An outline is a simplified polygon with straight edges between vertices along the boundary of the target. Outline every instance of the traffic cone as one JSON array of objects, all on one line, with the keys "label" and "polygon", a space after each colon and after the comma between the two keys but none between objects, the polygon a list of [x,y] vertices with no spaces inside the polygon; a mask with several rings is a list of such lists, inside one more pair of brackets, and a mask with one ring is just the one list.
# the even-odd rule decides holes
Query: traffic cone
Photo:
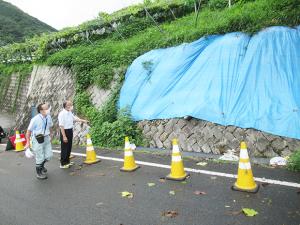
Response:
[{"label": "traffic cone", "polygon": [[172,142],[173,147],[172,152],[171,172],[166,178],[167,179],[181,181],[186,179],[189,175],[184,171],[184,167],[178,144],[177,139],[173,139]]},{"label": "traffic cone", "polygon": [[124,166],[119,170],[126,172],[132,172],[138,169],[141,166],[136,165],[132,150],[130,146],[129,138],[127,137],[125,137],[125,141],[124,156]]},{"label": "traffic cone", "polygon": [[233,190],[255,193],[258,191],[259,187],[255,182],[251,168],[251,164],[250,163],[246,144],[245,142],[241,142],[240,151],[240,155],[238,173],[237,180],[233,186],[232,187]]},{"label": "traffic cone", "polygon": [[15,151],[18,152],[26,150],[24,148],[24,146],[22,142],[22,138],[21,140],[19,131],[16,131],[15,147]]},{"label": "traffic cone", "polygon": [[94,148],[92,144],[91,138],[89,134],[87,134],[87,139],[86,156],[86,160],[83,162],[86,164],[92,164],[96,163],[100,161],[101,160],[96,158],[96,154]]}]

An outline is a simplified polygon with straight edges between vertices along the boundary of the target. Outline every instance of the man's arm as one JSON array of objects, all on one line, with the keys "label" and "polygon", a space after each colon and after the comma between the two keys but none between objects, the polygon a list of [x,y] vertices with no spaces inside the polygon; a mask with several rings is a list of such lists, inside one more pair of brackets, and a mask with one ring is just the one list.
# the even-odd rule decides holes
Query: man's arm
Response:
[{"label": "man's arm", "polygon": [[81,122],[88,123],[89,121],[88,120],[80,119],[79,117],[75,116],[74,115],[74,120],[77,122]]},{"label": "man's arm", "polygon": [[67,137],[66,136],[65,129],[64,131],[64,126],[60,126],[60,130],[63,137],[63,142],[67,143],[68,141]]},{"label": "man's arm", "polygon": [[30,141],[31,133],[33,133],[29,130],[27,130],[26,135],[26,143],[25,148],[28,148],[30,144]]}]

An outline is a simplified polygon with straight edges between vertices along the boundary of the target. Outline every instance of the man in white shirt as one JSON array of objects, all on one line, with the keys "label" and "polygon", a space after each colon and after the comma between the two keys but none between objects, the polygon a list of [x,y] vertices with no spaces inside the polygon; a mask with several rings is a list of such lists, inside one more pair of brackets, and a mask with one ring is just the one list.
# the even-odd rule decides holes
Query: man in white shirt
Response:
[{"label": "man in white shirt", "polygon": [[44,166],[45,162],[49,161],[53,155],[52,150],[51,141],[50,143],[51,128],[53,124],[51,117],[48,112],[48,105],[44,103],[37,105],[37,110],[38,114],[32,118],[29,125],[27,130],[26,137],[27,142],[26,143],[25,148],[28,148],[30,144],[29,143],[30,137],[32,137],[32,149],[34,153],[36,162],[36,170],[38,179],[47,179],[47,170]]},{"label": "man in white shirt", "polygon": [[72,113],[73,107],[73,105],[71,101],[65,101],[63,104],[63,110],[59,113],[58,118],[60,130],[61,151],[61,163],[60,168],[64,169],[68,168],[73,164],[70,160],[70,155],[72,147],[73,135],[73,129],[74,121],[79,122],[83,122],[87,123],[88,121],[79,118]]}]

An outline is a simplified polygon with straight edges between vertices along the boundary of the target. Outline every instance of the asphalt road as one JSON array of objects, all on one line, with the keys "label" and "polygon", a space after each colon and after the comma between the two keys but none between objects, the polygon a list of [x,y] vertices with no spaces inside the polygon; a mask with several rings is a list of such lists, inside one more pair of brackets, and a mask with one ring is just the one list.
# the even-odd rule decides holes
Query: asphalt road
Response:
[{"label": "asphalt road", "polygon": [[[144,166],[132,173],[126,173],[118,171],[123,163],[106,160],[94,165],[82,165],[83,158],[79,157],[74,158],[75,166],[66,170],[59,169],[59,153],[47,164],[49,179],[42,181],[35,179],[34,161],[24,157],[24,153],[6,152],[0,151],[0,225],[118,225],[151,225],[168,224],[191,225],[224,225],[228,224],[271,225],[300,225],[300,189],[272,184],[262,186],[257,194],[232,191],[230,187],[236,180],[228,178],[192,173],[190,178],[184,183],[161,179],[169,173],[168,169]],[[281,169],[271,169],[252,165],[255,176],[282,180],[300,183],[300,173],[294,173]],[[204,167],[197,166],[195,160],[185,159],[185,166],[190,167],[229,173],[236,172],[237,168],[235,164],[222,164],[210,162]],[[146,161],[166,164],[170,163],[170,156],[139,153],[135,153],[136,159]],[[247,217],[241,212],[241,208],[254,208],[259,214],[253,217]],[[122,153],[114,151],[98,151],[97,154],[122,158]],[[120,197],[123,190],[133,193],[133,198],[129,199]],[[168,217],[164,212],[175,211],[174,217]],[[197,196],[194,191],[206,192]],[[148,183],[155,183],[155,186],[148,187]],[[76,148],[76,153],[84,150]],[[174,190],[175,196],[169,193]]]}]

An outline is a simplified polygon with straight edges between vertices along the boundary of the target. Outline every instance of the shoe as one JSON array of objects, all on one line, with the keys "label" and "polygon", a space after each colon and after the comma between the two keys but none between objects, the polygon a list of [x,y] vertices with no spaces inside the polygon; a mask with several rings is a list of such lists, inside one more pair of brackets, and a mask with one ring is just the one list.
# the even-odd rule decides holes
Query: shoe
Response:
[{"label": "shoe", "polygon": [[67,169],[71,166],[68,164],[64,165],[60,165],[60,168],[63,169]]},{"label": "shoe", "polygon": [[43,173],[41,174],[46,174],[47,172],[47,170],[44,166],[41,171]]},{"label": "shoe", "polygon": [[41,171],[44,175],[45,174],[47,173],[47,170],[44,166],[47,161],[48,160],[44,160],[44,161],[41,165],[42,168]]},{"label": "shoe", "polygon": [[37,166],[36,169],[37,175],[36,175],[38,179],[47,179],[47,175],[43,174],[42,171],[42,167],[41,166]]},{"label": "shoe", "polygon": [[74,165],[74,162],[71,162],[67,165],[71,166]]}]

